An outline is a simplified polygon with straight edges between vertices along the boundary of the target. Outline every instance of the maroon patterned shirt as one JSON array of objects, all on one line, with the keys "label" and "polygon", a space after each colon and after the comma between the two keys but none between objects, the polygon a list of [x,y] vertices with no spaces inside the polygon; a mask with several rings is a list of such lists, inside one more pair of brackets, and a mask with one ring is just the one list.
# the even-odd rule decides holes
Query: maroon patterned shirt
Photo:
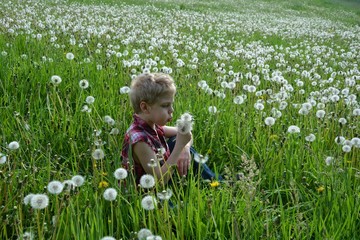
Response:
[{"label": "maroon patterned shirt", "polygon": [[136,177],[136,182],[139,183],[140,177],[146,173],[140,163],[136,161],[134,161],[133,156],[129,156],[130,145],[133,149],[134,144],[138,142],[146,142],[157,155],[160,148],[166,149],[163,157],[165,161],[169,158],[170,152],[164,135],[164,131],[162,126],[155,125],[156,130],[150,127],[145,121],[141,119],[138,115],[133,114],[134,121],[128,129],[125,135],[122,150],[122,163],[123,167],[129,170],[133,170]]}]

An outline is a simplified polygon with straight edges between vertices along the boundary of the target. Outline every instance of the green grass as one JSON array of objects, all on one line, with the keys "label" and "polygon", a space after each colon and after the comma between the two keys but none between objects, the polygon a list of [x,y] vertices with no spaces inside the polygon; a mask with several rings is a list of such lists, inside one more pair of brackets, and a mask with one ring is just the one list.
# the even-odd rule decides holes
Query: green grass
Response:
[{"label": "green grass", "polygon": [[[360,187],[359,149],[354,146],[347,154],[334,140],[339,135],[349,140],[360,136],[359,116],[354,115],[353,110],[359,107],[359,1],[230,1],[131,1],[69,1],[0,3],[0,53],[0,151],[8,160],[0,166],[0,239],[25,239],[24,232],[31,232],[35,239],[100,239],[105,236],[112,236],[117,239],[137,239],[137,232],[142,228],[147,228],[164,239],[356,239],[359,234]],[[132,75],[139,74],[150,59],[156,62],[158,71],[163,67],[170,67],[177,86],[174,120],[188,110],[194,117],[194,145],[200,153],[209,155],[209,165],[228,180],[216,188],[192,174],[185,180],[175,175],[171,202],[177,206],[172,209],[166,201],[159,204],[156,210],[146,211],[141,207],[143,196],[165,190],[160,184],[147,191],[133,186],[131,175],[126,179],[127,192],[112,173],[121,166],[121,150],[124,133],[132,121],[132,111],[127,95],[118,93],[121,87],[130,85]],[[47,190],[48,183],[53,180],[65,181],[78,174],[85,177],[84,185],[57,195],[50,194]],[[24,204],[24,197],[31,193],[46,193],[49,197],[49,204],[45,209],[36,210]],[[330,98],[323,107],[313,106],[307,115],[300,115],[298,105],[314,100],[317,104]],[[118,193],[116,200],[111,202],[105,200],[102,195],[107,187],[115,188]],[[271,127],[265,125],[265,118],[274,115],[274,109],[282,113]],[[97,148],[104,149],[105,159],[93,160],[92,153]],[[235,80],[234,72],[240,75],[233,89],[220,86]],[[204,79],[213,93],[206,92],[197,85]],[[256,85],[259,94],[244,90],[245,85]],[[61,76],[62,82],[55,86],[50,80],[53,75]],[[78,82],[86,78],[90,85],[88,89],[81,89]],[[300,133],[287,133],[289,125],[299,126]],[[315,115],[319,107],[326,111],[325,118],[320,119]],[[13,141],[19,142],[20,149],[10,150],[8,144]],[[236,105],[233,101],[236,96],[245,97],[244,104]],[[340,101],[331,101],[335,88],[339,90]],[[113,126],[103,120],[106,114],[116,120]],[[281,74],[283,81],[269,81],[277,72]],[[310,132],[317,136],[313,142],[305,141]],[[255,110],[254,103],[264,103],[264,110]],[[86,104],[86,96],[96,97],[93,104]],[[217,113],[212,115],[207,109],[216,105]],[[354,104],[347,104],[351,95],[357,97]],[[76,57],[69,61],[65,55],[70,52]],[[91,108],[91,112],[82,111],[85,104]],[[327,157],[334,158],[329,165],[324,161]],[[282,102],[288,102],[286,109],[280,109]],[[345,118],[348,122],[342,126],[339,118]],[[128,67],[126,62],[139,61]],[[111,134],[115,127],[120,134]],[[180,58],[185,66],[178,66]],[[288,96],[280,100],[286,90]]]}]

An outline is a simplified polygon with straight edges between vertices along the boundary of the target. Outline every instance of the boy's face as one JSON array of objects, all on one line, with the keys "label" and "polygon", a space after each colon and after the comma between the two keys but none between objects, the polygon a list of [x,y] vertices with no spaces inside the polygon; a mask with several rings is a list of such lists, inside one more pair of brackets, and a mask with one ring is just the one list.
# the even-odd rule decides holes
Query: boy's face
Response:
[{"label": "boy's face", "polygon": [[174,98],[174,94],[168,94],[159,98],[156,103],[153,104],[149,106],[149,119],[155,124],[162,126],[166,125],[166,124],[172,120],[172,114],[174,110],[173,108]]}]

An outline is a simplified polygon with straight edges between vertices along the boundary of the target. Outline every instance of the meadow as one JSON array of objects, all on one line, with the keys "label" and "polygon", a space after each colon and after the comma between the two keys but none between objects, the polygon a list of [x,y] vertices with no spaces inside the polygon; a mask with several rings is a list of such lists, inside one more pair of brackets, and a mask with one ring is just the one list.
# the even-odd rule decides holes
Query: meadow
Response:
[{"label": "meadow", "polygon": [[[86,1],[68,0],[5,0],[0,3],[0,239],[277,239],[358,239],[360,234],[360,69],[360,3],[356,1],[314,0],[297,1],[265,0],[150,0],[91,0]],[[225,178],[224,182],[201,180],[195,173],[185,177],[175,176],[171,187],[158,184],[147,186],[134,186],[131,172],[121,168],[121,152],[124,133],[132,121],[132,109],[127,95],[132,77],[144,72],[162,72],[170,74],[175,80],[177,87],[173,125],[182,113],[189,112],[194,118],[193,127],[194,147],[208,159],[207,164]]]}]

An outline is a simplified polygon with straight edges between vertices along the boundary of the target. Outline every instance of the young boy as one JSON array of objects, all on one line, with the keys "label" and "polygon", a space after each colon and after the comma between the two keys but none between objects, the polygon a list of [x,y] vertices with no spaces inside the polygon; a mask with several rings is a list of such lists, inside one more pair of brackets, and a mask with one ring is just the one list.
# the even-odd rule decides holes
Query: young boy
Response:
[{"label": "young boy", "polygon": [[[187,175],[190,164],[191,156],[190,151],[195,152],[191,147],[192,137],[191,133],[184,134],[178,133],[177,128],[165,125],[172,120],[174,98],[176,91],[176,87],[173,80],[169,75],[160,73],[142,74],[133,79],[129,96],[134,112],[133,116],[134,120],[125,135],[122,152],[122,162],[125,168],[135,170],[136,182],[139,183],[140,177],[145,174],[150,174],[165,184],[170,180],[175,168],[177,168],[180,176]],[[166,139],[176,137],[176,140],[171,142],[170,149]],[[211,171],[210,176],[215,176]]]}]

